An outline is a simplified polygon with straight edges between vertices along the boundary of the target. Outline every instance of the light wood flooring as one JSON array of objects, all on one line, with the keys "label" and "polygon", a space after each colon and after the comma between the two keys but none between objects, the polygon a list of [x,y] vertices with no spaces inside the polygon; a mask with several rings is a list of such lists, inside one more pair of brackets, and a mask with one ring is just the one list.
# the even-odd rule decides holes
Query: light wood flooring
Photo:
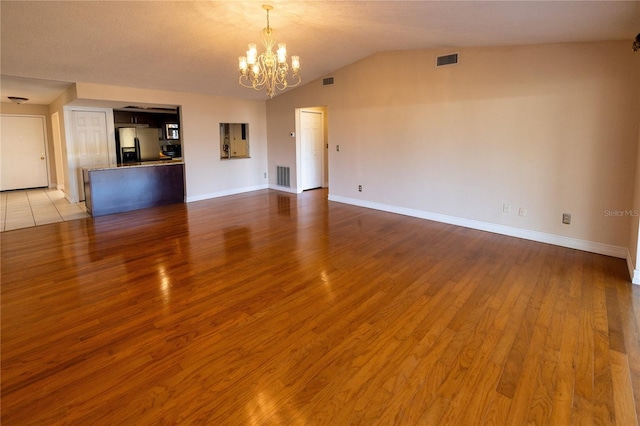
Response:
[{"label": "light wood flooring", "polygon": [[624,260],[327,201],[324,189],[296,195],[267,190],[216,199],[2,232],[1,418],[3,426],[68,424],[91,425],[209,424],[214,425],[406,425],[637,424],[640,411],[640,286],[630,285]]}]

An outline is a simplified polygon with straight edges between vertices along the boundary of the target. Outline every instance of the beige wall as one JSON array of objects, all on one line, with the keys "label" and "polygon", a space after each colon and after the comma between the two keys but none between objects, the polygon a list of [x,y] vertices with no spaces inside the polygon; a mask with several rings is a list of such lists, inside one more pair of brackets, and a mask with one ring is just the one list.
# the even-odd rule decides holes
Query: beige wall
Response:
[{"label": "beige wall", "polygon": [[[638,249],[640,228],[639,217],[633,216],[629,218],[631,222],[630,227],[628,244],[629,254],[629,265],[631,276],[638,275],[635,279],[636,284],[640,284],[640,270],[637,274],[634,270],[639,270],[640,266],[640,260],[638,257],[639,251]],[[638,142],[638,156],[636,162],[636,170],[632,208],[631,212],[640,212],[640,135],[639,133]]]},{"label": "beige wall", "polygon": [[21,115],[30,115],[45,116],[48,156],[48,162],[49,184],[50,187],[55,187],[57,183],[56,174],[56,169],[54,153],[55,152],[53,142],[51,119],[49,112],[49,107],[45,105],[38,105],[25,103],[20,105],[3,101],[0,105],[0,113],[4,114]]},{"label": "beige wall", "polygon": [[[263,177],[267,170],[266,112],[264,101],[249,101],[198,94],[81,83],[77,83],[77,98],[73,105],[104,107],[114,102],[128,102],[128,104],[160,104],[181,106],[182,146],[185,165],[187,199],[190,201],[266,187],[267,179]],[[221,160],[219,154],[219,122],[240,122],[249,123],[250,149],[251,159]]]},{"label": "beige wall", "polygon": [[[628,260],[631,274],[634,279],[634,283],[640,284],[640,258],[638,257],[640,251],[638,246],[640,242],[640,216],[631,216],[630,219],[631,223],[630,227],[628,247],[629,249],[629,258]],[[634,186],[632,209],[633,212],[640,212],[640,131],[639,129],[638,138],[638,151],[636,161],[635,177]],[[638,66],[638,81],[640,81],[640,66]],[[640,64],[640,54],[638,54],[636,62]],[[638,122],[640,122],[640,114],[637,118]],[[640,93],[639,91],[638,96],[640,103]]]},{"label": "beige wall", "polygon": [[[335,85],[323,87],[318,80],[268,101],[267,108],[270,171],[278,164],[295,166],[295,149],[287,135],[295,127],[294,108],[326,104],[328,115],[330,197],[421,212],[555,236],[610,246],[615,253],[626,252],[630,227],[630,217],[606,217],[605,210],[628,210],[632,202],[639,128],[638,61],[626,42],[614,42],[390,52],[373,56],[333,73]],[[435,56],[456,51],[460,54],[459,64],[435,69]],[[562,212],[572,213],[572,225],[561,224]],[[502,213],[503,202],[511,205],[511,213]],[[526,209],[526,217],[518,216],[519,207]]]}]

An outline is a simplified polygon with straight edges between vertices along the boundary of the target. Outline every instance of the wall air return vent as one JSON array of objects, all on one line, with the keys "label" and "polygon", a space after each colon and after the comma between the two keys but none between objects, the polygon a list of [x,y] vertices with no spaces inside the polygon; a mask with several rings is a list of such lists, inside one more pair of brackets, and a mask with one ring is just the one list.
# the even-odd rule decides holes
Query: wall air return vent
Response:
[{"label": "wall air return vent", "polygon": [[290,187],[290,167],[286,166],[276,166],[276,182],[277,186]]},{"label": "wall air return vent", "polygon": [[324,86],[329,85],[333,85],[334,83],[334,78],[332,77],[328,77],[330,78],[323,78],[323,82],[322,83]]},{"label": "wall air return vent", "polygon": [[453,53],[455,54],[451,54],[437,57],[436,66],[437,67],[449,65],[453,65],[458,63],[458,53]]}]

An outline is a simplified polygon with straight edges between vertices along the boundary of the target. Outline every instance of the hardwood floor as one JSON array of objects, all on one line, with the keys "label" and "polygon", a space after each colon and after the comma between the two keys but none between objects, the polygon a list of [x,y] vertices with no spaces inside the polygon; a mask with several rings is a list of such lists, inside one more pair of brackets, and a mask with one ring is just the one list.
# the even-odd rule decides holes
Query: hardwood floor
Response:
[{"label": "hardwood floor", "polygon": [[268,424],[301,425],[391,424],[404,425],[637,424],[640,407],[640,286],[630,285],[624,260],[326,201],[326,191],[311,191],[298,196],[274,191],[259,192],[5,232],[2,237],[2,416],[2,425],[47,424]]}]

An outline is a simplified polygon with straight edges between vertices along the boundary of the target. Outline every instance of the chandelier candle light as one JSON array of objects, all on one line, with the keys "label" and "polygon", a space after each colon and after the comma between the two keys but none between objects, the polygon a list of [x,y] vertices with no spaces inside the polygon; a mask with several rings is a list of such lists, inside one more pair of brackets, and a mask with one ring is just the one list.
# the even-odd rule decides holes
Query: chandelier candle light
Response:
[{"label": "chandelier candle light", "polygon": [[252,43],[248,45],[248,50],[245,56],[239,56],[239,69],[240,73],[239,82],[242,86],[260,91],[265,87],[270,98],[274,96],[276,88],[280,90],[284,90],[288,87],[294,87],[300,84],[301,78],[298,73],[300,68],[299,56],[291,56],[291,68],[292,72],[291,81],[288,81],[289,67],[287,60],[286,43],[278,43],[278,48],[275,54],[273,50],[276,43],[275,32],[269,25],[269,11],[274,8],[269,5],[263,5],[262,8],[267,11],[267,27],[261,30],[261,40],[266,50],[258,56],[257,51],[256,44]]}]

